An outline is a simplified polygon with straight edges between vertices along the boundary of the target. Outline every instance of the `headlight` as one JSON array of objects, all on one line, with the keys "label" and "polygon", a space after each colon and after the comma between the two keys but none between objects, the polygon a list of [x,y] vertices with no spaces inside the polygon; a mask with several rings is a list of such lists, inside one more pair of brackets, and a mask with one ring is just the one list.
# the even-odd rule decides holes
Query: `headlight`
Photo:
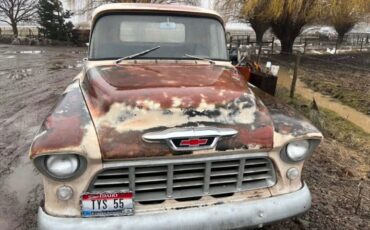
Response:
[{"label": "headlight", "polygon": [[298,162],[303,160],[307,158],[319,144],[321,140],[317,139],[304,139],[306,140],[301,140],[293,141],[289,143],[282,149],[281,153],[281,157],[284,161],[291,162]]},{"label": "headlight", "polygon": [[307,140],[299,140],[301,141],[296,141],[288,144],[286,148],[286,152],[289,159],[293,161],[300,161],[304,159],[309,149],[309,141]]},{"label": "headlight", "polygon": [[79,160],[77,156],[69,154],[64,154],[66,155],[56,155],[48,156],[46,159],[46,168],[53,176],[58,177],[63,177],[61,178],[69,177],[74,174],[77,170],[79,165]]},{"label": "headlight", "polygon": [[34,159],[34,163],[37,169],[46,176],[50,177],[56,180],[69,180],[77,177],[83,173],[86,168],[87,162],[85,158],[80,155],[76,154],[54,154],[52,155],[46,155],[40,156]]}]

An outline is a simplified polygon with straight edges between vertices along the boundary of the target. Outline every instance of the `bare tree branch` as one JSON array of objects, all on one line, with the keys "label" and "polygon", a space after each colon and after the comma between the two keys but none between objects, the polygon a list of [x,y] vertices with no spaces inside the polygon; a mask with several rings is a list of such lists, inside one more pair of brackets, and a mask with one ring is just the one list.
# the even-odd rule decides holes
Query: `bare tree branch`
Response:
[{"label": "bare tree branch", "polygon": [[31,20],[36,10],[37,2],[37,0],[1,0],[0,3],[0,21],[4,22],[12,26],[13,33],[16,38],[18,35],[17,23],[22,22]]},{"label": "bare tree branch", "polygon": [[11,23],[5,20],[1,19],[0,20],[0,21],[8,24],[11,25]]}]

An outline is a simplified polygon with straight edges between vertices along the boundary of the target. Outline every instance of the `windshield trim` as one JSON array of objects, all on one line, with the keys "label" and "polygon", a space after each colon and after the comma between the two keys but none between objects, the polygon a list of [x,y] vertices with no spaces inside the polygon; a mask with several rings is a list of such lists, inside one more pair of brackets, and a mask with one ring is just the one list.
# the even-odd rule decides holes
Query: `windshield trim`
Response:
[{"label": "windshield trim", "polygon": [[[225,39],[225,47],[227,52],[227,44],[226,31],[225,26],[223,21],[216,17],[212,17],[211,15],[193,14],[189,14],[188,12],[161,12],[163,11],[153,13],[152,11],[148,12],[134,12],[110,11],[108,12],[102,13],[101,15],[97,16],[92,27],[92,30],[90,31],[89,42],[90,45],[91,43],[92,37],[97,23],[102,17],[114,15],[147,15],[154,16],[158,15],[162,16],[166,15],[173,16],[190,17],[205,18],[212,19],[218,21],[221,25],[224,33]],[[115,58],[111,57],[113,58],[91,58],[91,47],[89,44],[88,50],[88,60],[94,61],[95,60],[110,60]],[[158,58],[154,58],[152,57],[148,59],[153,59],[153,60],[157,59],[178,60],[183,60],[183,58],[162,58],[164,57]],[[220,61],[230,61],[229,55],[227,53],[227,59],[218,59],[214,58],[211,60]],[[141,58],[135,58],[138,59],[146,59],[143,57],[139,57]],[[186,59],[189,60],[196,60],[194,59]],[[116,57],[116,59],[117,59],[121,57]]]}]

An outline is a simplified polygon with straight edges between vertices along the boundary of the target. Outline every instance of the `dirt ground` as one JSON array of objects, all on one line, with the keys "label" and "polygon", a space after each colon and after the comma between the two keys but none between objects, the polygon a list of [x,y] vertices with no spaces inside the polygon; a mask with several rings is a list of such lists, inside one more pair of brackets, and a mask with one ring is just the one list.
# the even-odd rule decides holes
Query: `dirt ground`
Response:
[{"label": "dirt ground", "polygon": [[42,191],[41,178],[33,167],[27,156],[30,144],[41,123],[51,109],[66,86],[80,70],[82,65],[82,60],[87,50],[78,48],[67,48],[63,47],[57,48],[33,47],[0,45],[0,158],[0,192],[2,199],[0,199],[0,229],[35,229],[37,207],[42,197]]},{"label": "dirt ground", "polygon": [[[85,49],[60,47],[56,48],[16,46],[0,45],[0,158],[0,197],[0,229],[35,229],[37,209],[43,193],[40,177],[27,157],[27,152],[33,137],[42,121],[55,103],[65,87],[81,69],[82,59],[86,54]],[[313,201],[312,208],[304,215],[266,227],[266,229],[370,229],[370,165],[368,152],[354,151],[331,139],[326,139],[325,141],[307,162],[304,171],[303,176],[312,191]]]},{"label": "dirt ground", "polygon": [[302,69],[300,78],[311,88],[338,100],[344,104],[352,107],[361,112],[370,116],[370,52],[365,52],[363,53],[355,53],[335,55],[309,55],[302,57],[300,68]]},{"label": "dirt ground", "polygon": [[308,212],[299,217],[267,227],[267,229],[366,229],[370,229],[370,185],[369,176],[370,164],[369,153],[357,152],[347,148],[334,140],[330,139],[326,139],[312,156],[306,163],[303,173],[303,178],[309,186],[312,194],[312,207]]}]

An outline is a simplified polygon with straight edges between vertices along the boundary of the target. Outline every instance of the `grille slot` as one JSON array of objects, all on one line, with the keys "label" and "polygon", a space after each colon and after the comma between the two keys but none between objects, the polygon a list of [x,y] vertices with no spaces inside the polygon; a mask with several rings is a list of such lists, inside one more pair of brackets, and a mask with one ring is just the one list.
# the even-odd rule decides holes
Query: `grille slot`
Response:
[{"label": "grille slot", "polygon": [[195,200],[205,195],[211,195],[215,197],[223,197],[232,195],[236,192],[268,187],[274,185],[276,181],[275,171],[271,160],[264,156],[252,157],[248,157],[240,156],[229,156],[224,159],[215,157],[207,157],[182,161],[178,159],[162,161],[161,160],[143,161],[137,161],[133,164],[124,165],[124,162],[118,166],[105,168],[96,175],[89,188],[89,192],[134,191],[135,195],[135,201],[145,204],[160,203],[167,199],[175,199],[178,201]]}]

